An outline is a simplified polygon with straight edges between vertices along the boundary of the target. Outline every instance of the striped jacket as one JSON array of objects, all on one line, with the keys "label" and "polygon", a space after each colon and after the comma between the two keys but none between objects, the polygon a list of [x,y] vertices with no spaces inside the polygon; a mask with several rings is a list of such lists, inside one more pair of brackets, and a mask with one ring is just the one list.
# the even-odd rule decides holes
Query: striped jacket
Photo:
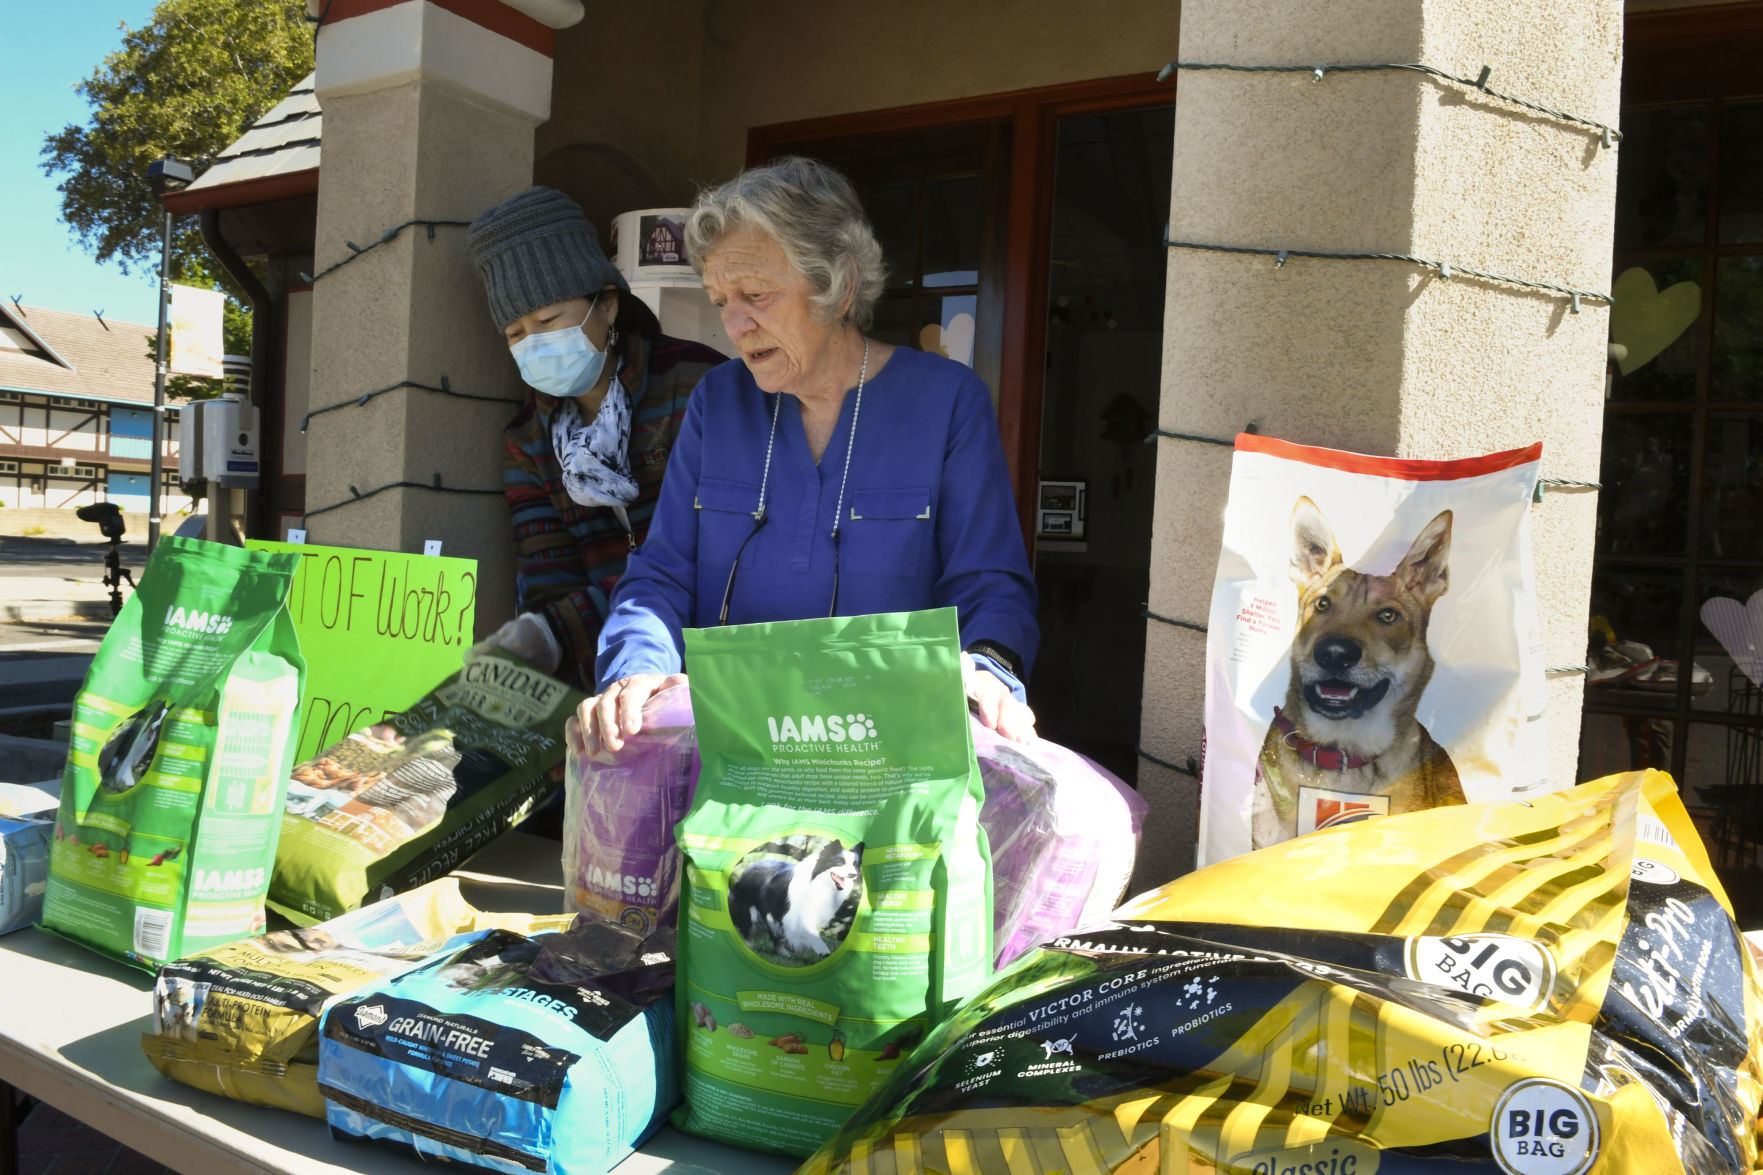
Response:
[{"label": "striped jacket", "polygon": [[559,675],[592,684],[597,642],[613,588],[623,573],[631,546],[645,538],[667,464],[693,389],[707,370],[724,361],[722,354],[699,344],[662,336],[651,341],[632,336],[625,347],[619,378],[633,402],[629,465],[640,494],[627,511],[633,532],[628,535],[610,508],[581,506],[573,501],[564,486],[550,434],[556,399],[530,390],[527,403],[504,431],[504,486],[513,524],[518,609],[542,614],[565,651]]}]

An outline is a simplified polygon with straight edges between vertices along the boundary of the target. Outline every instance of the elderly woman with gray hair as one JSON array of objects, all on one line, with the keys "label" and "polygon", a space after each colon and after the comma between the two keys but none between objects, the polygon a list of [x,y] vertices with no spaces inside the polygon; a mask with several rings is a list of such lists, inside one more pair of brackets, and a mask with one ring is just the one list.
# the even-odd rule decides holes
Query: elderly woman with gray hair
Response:
[{"label": "elderly woman with gray hair", "polygon": [[955,606],[958,611],[970,700],[986,725],[1023,742],[1035,735],[1022,686],[1038,644],[1035,592],[988,389],[967,367],[944,358],[865,337],[884,283],[882,252],[850,181],[826,164],[791,156],[763,165],[700,195],[686,226],[687,248],[739,357],[708,372],[691,398],[646,542],[631,555],[599,639],[597,695],[582,705],[577,739],[616,752],[640,727],[641,706],[654,692],[682,682],[682,628]]}]

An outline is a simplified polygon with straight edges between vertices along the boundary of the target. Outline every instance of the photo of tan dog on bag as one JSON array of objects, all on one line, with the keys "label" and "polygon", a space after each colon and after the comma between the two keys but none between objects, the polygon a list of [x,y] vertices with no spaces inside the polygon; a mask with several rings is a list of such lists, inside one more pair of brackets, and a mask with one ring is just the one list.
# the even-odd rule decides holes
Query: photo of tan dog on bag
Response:
[{"label": "photo of tan dog on bag", "polygon": [[1309,497],[1299,497],[1293,511],[1291,577],[1298,589],[1298,628],[1290,652],[1290,680],[1283,706],[1276,708],[1256,765],[1251,820],[1252,845],[1256,849],[1322,828],[1367,817],[1467,802],[1455,767],[1447,753],[1419,722],[1415,712],[1435,668],[1426,635],[1433,607],[1448,589],[1452,512],[1444,510],[1422,529],[1400,564],[1389,575],[1370,575],[1346,567],[1328,523]]}]

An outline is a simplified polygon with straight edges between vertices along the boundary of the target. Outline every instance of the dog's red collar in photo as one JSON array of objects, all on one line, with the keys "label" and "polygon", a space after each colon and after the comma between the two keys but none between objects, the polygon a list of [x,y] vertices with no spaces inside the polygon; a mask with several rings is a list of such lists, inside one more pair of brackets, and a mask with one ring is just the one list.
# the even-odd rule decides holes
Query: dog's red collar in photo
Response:
[{"label": "dog's red collar in photo", "polygon": [[1272,724],[1281,734],[1283,743],[1303,759],[1323,770],[1340,771],[1368,766],[1379,756],[1362,757],[1350,754],[1338,748],[1323,746],[1300,736],[1294,723],[1285,717],[1281,709],[1276,706]]}]

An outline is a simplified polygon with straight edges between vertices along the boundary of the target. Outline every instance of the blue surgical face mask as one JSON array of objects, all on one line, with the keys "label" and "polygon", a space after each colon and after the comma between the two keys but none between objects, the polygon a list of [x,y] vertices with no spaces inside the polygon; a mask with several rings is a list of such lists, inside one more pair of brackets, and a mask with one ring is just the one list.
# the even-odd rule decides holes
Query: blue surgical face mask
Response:
[{"label": "blue surgical face mask", "polygon": [[559,398],[580,396],[594,387],[603,373],[608,357],[608,351],[595,349],[582,329],[598,301],[597,293],[582,323],[572,327],[528,335],[510,348],[525,383],[542,393]]}]

